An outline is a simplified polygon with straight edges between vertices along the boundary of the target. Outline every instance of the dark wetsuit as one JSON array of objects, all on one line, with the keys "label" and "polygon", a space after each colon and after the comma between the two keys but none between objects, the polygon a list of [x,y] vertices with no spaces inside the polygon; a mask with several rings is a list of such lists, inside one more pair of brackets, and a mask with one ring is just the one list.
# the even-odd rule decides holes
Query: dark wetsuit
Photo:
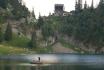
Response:
[{"label": "dark wetsuit", "polygon": [[38,57],[39,63],[40,61],[40,57]]}]

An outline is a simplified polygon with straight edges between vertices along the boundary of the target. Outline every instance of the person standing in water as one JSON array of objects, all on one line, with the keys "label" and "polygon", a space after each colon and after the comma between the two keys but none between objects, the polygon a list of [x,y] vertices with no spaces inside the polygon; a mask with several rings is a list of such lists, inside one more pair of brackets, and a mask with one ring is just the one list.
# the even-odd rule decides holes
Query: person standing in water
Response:
[{"label": "person standing in water", "polygon": [[40,61],[40,57],[38,57],[39,63]]}]

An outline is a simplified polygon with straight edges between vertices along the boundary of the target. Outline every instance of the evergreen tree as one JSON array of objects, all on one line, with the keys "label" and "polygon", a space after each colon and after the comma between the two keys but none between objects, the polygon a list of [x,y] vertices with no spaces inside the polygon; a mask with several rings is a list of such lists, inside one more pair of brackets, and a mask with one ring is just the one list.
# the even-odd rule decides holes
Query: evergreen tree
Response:
[{"label": "evergreen tree", "polygon": [[6,9],[7,5],[7,0],[0,0],[0,7]]},{"label": "evergreen tree", "polygon": [[3,36],[2,29],[0,26],[0,42],[4,41],[3,40]]},{"label": "evergreen tree", "polygon": [[10,23],[8,23],[4,36],[5,41],[9,41],[12,40],[12,28]]},{"label": "evergreen tree", "polygon": [[17,0],[8,0],[8,2],[13,8],[13,10],[11,11],[15,18],[18,19],[22,18],[26,18],[30,13],[28,9],[24,4],[23,6],[21,2],[23,1]]},{"label": "evergreen tree", "polygon": [[45,40],[50,36],[54,36],[53,35],[54,32],[50,23],[45,23],[42,27],[42,34]]},{"label": "evergreen tree", "polygon": [[44,21],[42,17],[40,15],[38,21],[37,26],[40,30],[41,29],[44,23]]},{"label": "evergreen tree", "polygon": [[31,13],[33,18],[36,19],[34,11],[34,7],[32,12],[33,13]]},{"label": "evergreen tree", "polygon": [[36,38],[36,34],[35,29],[32,34],[30,43],[29,44],[30,48],[32,49],[37,47]]}]

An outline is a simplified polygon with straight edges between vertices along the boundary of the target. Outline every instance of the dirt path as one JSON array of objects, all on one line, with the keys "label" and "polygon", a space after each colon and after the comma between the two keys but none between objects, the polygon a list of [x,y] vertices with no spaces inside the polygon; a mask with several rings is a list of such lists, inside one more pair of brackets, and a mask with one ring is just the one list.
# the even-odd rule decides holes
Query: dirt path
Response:
[{"label": "dirt path", "polygon": [[56,43],[52,48],[54,53],[75,53],[77,52],[73,50],[65,47],[60,43]]}]

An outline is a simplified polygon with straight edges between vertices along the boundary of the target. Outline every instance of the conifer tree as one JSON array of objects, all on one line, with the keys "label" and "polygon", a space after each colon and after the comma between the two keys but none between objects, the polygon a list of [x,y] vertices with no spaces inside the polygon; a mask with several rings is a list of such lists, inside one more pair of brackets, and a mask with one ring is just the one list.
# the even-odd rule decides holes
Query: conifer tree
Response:
[{"label": "conifer tree", "polygon": [[4,41],[3,40],[3,36],[2,29],[0,26],[0,42]]},{"label": "conifer tree", "polygon": [[7,0],[0,0],[0,7],[5,9],[7,5]]},{"label": "conifer tree", "polygon": [[43,26],[44,22],[43,18],[39,15],[39,17],[37,25],[37,26],[40,30],[42,26]]},{"label": "conifer tree", "polygon": [[34,30],[32,34],[30,44],[29,45],[31,49],[34,48],[38,47],[37,46],[36,39],[36,31]]},{"label": "conifer tree", "polygon": [[12,40],[12,28],[10,23],[8,23],[4,36],[5,41],[9,41]]}]

